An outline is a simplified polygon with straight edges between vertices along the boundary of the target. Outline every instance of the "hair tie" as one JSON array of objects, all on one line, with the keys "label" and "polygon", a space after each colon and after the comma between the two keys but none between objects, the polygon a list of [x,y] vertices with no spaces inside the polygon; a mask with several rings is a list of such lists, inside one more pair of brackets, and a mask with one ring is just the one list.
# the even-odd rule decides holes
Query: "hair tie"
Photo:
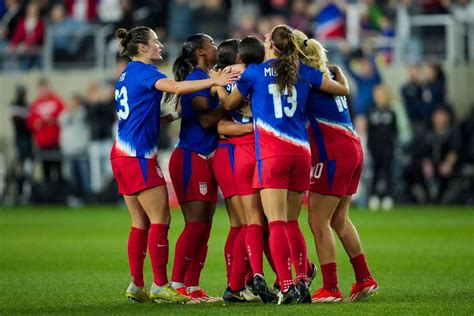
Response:
[{"label": "hair tie", "polygon": [[306,48],[308,40],[309,39],[305,39],[303,42],[303,43]]}]

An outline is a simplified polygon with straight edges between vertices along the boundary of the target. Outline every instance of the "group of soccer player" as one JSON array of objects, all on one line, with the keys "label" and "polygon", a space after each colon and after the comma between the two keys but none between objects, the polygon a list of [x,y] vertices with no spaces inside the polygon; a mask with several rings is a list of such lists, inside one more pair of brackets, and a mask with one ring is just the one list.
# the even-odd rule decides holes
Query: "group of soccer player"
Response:
[{"label": "group of soccer player", "polygon": [[[203,34],[191,35],[183,45],[182,52],[173,65],[175,80],[169,79],[152,64],[160,59],[163,47],[153,30],[147,27],[117,30],[122,54],[130,57],[131,61],[118,79],[115,94],[117,114],[119,119],[118,132],[111,154],[112,169],[131,216],[132,226],[128,241],[128,256],[132,280],[126,292],[127,297],[138,302],[163,301],[195,303],[220,301],[231,302],[261,301],[272,304],[335,302],[344,300],[338,286],[334,230],[340,238],[353,266],[356,280],[348,297],[350,301],[365,299],[379,289],[369,270],[357,231],[348,216],[351,196],[356,192],[361,172],[363,157],[360,141],[352,126],[345,97],[349,94],[348,82],[339,67],[329,65],[324,49],[319,42],[286,25],[280,25],[267,34],[264,42],[254,37],[226,40],[217,47],[210,36]],[[157,159],[157,143],[160,124],[160,105],[162,98],[177,105],[178,112],[165,116],[172,119],[182,116],[179,141],[171,157],[169,167],[171,180],[184,216],[185,226],[176,243],[171,281],[166,277],[169,251],[168,236],[170,217],[166,184]],[[223,194],[230,221],[230,228],[224,251],[227,273],[227,287],[222,298],[211,296],[199,286],[201,272],[206,259],[213,215],[216,207],[218,185]],[[305,240],[298,223],[304,192],[309,191],[309,223],[314,236],[324,286],[311,295],[309,287],[318,269],[308,258]],[[144,287],[143,266],[148,247],[153,273],[153,283],[149,291]],[[267,285],[263,269],[263,253],[277,276],[272,288]]]}]

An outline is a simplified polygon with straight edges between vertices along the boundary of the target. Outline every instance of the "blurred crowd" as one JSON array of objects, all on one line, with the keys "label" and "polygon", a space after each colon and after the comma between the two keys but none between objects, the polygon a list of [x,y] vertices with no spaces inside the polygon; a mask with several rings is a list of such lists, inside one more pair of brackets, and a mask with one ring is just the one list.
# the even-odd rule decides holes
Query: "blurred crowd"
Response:
[{"label": "blurred crowd", "polygon": [[[437,62],[407,66],[408,81],[397,91],[390,91],[378,68],[392,61],[392,46],[387,43],[394,37],[397,6],[402,6],[411,14],[452,14],[460,21],[467,23],[474,21],[474,3],[466,0],[424,0],[380,1],[322,0],[318,1],[290,0],[170,0],[66,0],[62,1],[34,0],[0,0],[0,52],[3,70],[41,68],[41,49],[48,31],[54,46],[54,58],[58,60],[79,60],[86,55],[88,46],[87,29],[90,25],[109,25],[128,28],[138,25],[154,25],[159,36],[169,47],[174,43],[179,47],[188,35],[198,32],[209,33],[218,41],[231,37],[241,38],[247,35],[263,36],[276,24],[287,23],[331,46],[330,61],[341,65],[352,82],[350,104],[354,124],[364,143],[366,156],[360,189],[355,199],[357,204],[375,209],[390,209],[394,203],[473,203],[474,177],[474,110],[464,119],[455,117],[446,86],[447,79],[442,67]],[[11,105],[11,116],[14,124],[18,163],[10,168],[7,176],[12,188],[8,188],[14,203],[65,202],[76,206],[86,202],[114,201],[117,195],[108,161],[115,123],[114,89],[115,75],[108,81],[91,81],[87,89],[65,97],[44,78],[38,82],[37,91],[28,91],[19,85]],[[348,27],[347,8],[351,5],[360,5],[358,24],[361,44],[354,46],[347,42]],[[161,146],[166,149],[173,145],[173,138],[162,132]],[[35,165],[42,164],[40,180],[34,179]],[[124,67],[125,60],[118,59],[116,75]],[[371,46],[375,37],[378,45]]]},{"label": "blurred crowd", "polygon": [[[365,163],[360,189],[355,199],[356,204],[374,209],[389,209],[396,203],[440,203],[457,204],[474,203],[472,195],[474,188],[474,110],[464,119],[457,119],[449,102],[444,71],[438,64],[412,65],[407,68],[409,80],[397,91],[390,91],[371,56],[342,53],[344,60],[344,70],[352,81],[352,93],[349,104],[355,127],[362,139],[365,153]],[[85,202],[113,202],[118,198],[109,163],[109,153],[113,139],[116,119],[114,96],[114,80],[127,61],[121,60],[115,76],[109,80],[91,81],[87,89],[63,99],[45,77],[38,82],[36,92],[31,91],[29,95],[23,86],[18,86],[15,97],[11,103],[11,117],[14,124],[17,161],[7,175],[13,188],[8,189],[17,203],[64,202],[78,206]],[[163,130],[159,143],[163,154],[174,145],[173,137]],[[42,166],[42,175],[34,181],[32,165]],[[403,103],[396,110],[397,98]],[[404,126],[400,121],[408,122]]]},{"label": "blurred crowd", "polygon": [[[160,39],[165,43],[181,42],[190,34],[197,32],[212,34],[216,39],[221,40],[232,37],[241,38],[248,35],[256,35],[261,37],[275,25],[283,23],[288,24],[299,29],[323,42],[346,39],[349,29],[357,29],[356,38],[360,41],[359,46],[371,46],[375,51],[379,59],[387,63],[391,63],[397,8],[401,6],[410,14],[452,14],[458,21],[467,25],[474,20],[474,4],[468,0],[317,0],[173,0],[169,1],[153,0],[18,0],[0,0],[0,53],[3,57],[3,70],[41,68],[42,50],[47,36],[52,41],[54,60],[59,62],[84,61],[93,54],[94,34],[101,25],[109,25],[114,29],[118,27],[130,28],[139,25],[149,25],[154,27]],[[349,6],[356,6],[356,25],[348,25],[347,10]],[[425,32],[422,37],[442,38],[442,30],[438,32]],[[115,43],[110,35],[111,44]],[[113,44],[110,49],[117,49]]]}]

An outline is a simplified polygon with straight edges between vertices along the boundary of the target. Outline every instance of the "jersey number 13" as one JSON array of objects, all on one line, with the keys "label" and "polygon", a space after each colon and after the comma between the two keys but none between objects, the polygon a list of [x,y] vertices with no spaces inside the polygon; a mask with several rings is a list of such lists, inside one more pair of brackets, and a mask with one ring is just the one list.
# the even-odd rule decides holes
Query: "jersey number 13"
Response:
[{"label": "jersey number 13", "polygon": [[289,94],[286,88],[283,95],[286,100],[285,105],[282,104],[282,96],[280,93],[276,84],[270,84],[268,87],[268,92],[272,95],[273,99],[275,115],[276,118],[282,118],[284,113],[288,117],[292,117],[296,111],[297,107],[297,92],[295,87],[293,85],[291,95],[287,95]]}]

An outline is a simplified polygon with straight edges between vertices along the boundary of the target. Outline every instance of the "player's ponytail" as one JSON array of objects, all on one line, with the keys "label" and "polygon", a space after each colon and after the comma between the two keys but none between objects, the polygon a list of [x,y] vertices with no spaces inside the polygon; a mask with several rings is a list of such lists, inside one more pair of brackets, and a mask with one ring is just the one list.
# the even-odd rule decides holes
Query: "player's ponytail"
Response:
[{"label": "player's ponytail", "polygon": [[218,59],[216,67],[218,69],[222,69],[237,62],[238,51],[240,40],[236,39],[228,39],[221,43],[218,47]]},{"label": "player's ponytail", "polygon": [[132,57],[138,55],[138,44],[148,44],[152,30],[148,27],[142,26],[132,28],[132,29],[128,31],[126,29],[122,28],[117,29],[115,33],[116,37],[120,40],[120,56],[127,56]]},{"label": "player's ponytail", "polygon": [[173,65],[173,71],[176,81],[182,81],[193,71],[194,67],[197,63],[196,49],[203,48],[205,36],[207,35],[200,33],[191,36],[187,38],[182,47],[181,55],[176,59]]},{"label": "player's ponytail", "polygon": [[296,38],[294,34],[294,30],[290,27],[286,25],[279,25],[273,29],[271,37],[274,46],[277,59],[272,65],[272,67],[275,71],[277,75],[275,83],[276,82],[279,91],[282,95],[286,92],[291,95],[293,87],[296,83],[298,79],[299,57],[301,52],[298,47]]},{"label": "player's ponytail", "polygon": [[295,30],[295,34],[297,41],[299,47],[303,54],[301,54],[301,58],[304,63],[312,67],[319,69],[326,77],[330,78],[330,74],[329,70],[327,66],[328,60],[326,53],[328,51],[317,40],[308,38],[304,33],[298,30]]}]

